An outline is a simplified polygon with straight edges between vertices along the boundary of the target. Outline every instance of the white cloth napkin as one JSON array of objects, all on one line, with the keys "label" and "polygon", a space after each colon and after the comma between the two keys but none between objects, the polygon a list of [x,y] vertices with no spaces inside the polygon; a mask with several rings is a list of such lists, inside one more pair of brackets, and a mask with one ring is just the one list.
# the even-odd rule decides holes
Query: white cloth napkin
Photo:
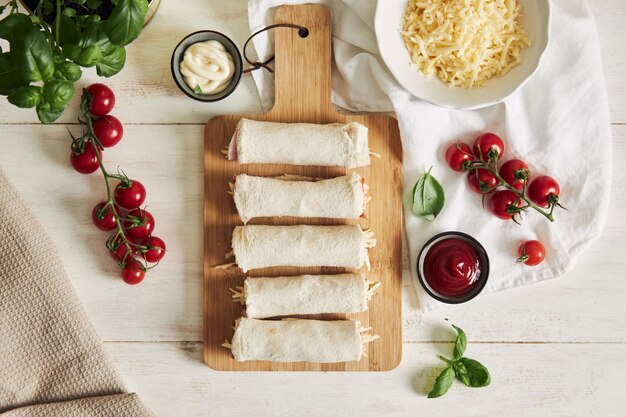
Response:
[{"label": "white cloth napkin", "polygon": [[[434,174],[446,191],[446,203],[443,210],[432,223],[415,217],[406,202],[404,208],[406,232],[409,245],[413,281],[423,309],[429,310],[442,304],[426,294],[417,280],[415,268],[418,252],[429,237],[443,231],[458,230],[470,234],[481,242],[490,256],[491,270],[485,294],[559,276],[572,269],[577,258],[601,233],[609,202],[611,171],[611,130],[599,44],[593,19],[585,0],[552,0],[551,42],[538,71],[524,87],[503,102],[481,110],[467,111],[442,109],[417,99],[401,88],[386,68],[379,55],[374,32],[375,1],[351,0],[325,0],[316,2],[328,5],[332,13],[334,57],[331,100],[337,105],[354,111],[394,111],[399,122],[404,152],[404,193],[410,193],[417,179],[432,165]],[[479,132],[491,131],[503,137],[507,150],[502,160],[520,158],[527,162],[535,175],[547,174],[557,179],[561,187],[561,201],[569,211],[558,210],[554,224],[533,211],[526,214],[521,225],[498,219],[481,206],[481,198],[468,189],[465,176],[447,169],[444,158],[445,148],[457,138],[470,144]],[[252,33],[273,22],[273,8],[282,4],[300,4],[298,0],[249,0],[249,20]],[[527,239],[537,239],[543,242],[547,251],[546,260],[536,268],[515,263],[519,242]],[[259,70],[253,73],[265,110],[271,108],[274,92],[272,74]],[[272,54],[272,35],[254,38],[254,45],[260,58],[266,58]]]}]

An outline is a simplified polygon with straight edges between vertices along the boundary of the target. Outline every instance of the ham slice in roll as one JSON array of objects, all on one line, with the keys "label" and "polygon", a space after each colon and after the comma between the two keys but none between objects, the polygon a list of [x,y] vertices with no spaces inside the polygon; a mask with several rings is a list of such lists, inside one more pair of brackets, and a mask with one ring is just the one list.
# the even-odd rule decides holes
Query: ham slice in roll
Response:
[{"label": "ham slice in roll", "polygon": [[246,317],[259,319],[280,316],[331,313],[338,313],[345,314],[362,312],[368,309],[368,303],[379,284],[368,281],[363,274],[339,274],[337,275],[309,275],[262,278],[246,278],[243,287],[237,287],[232,291],[234,300],[246,305]]},{"label": "ham slice in roll", "polygon": [[237,175],[234,182],[230,184],[237,210],[244,224],[253,218],[258,217],[290,216],[308,218],[312,217],[357,219],[363,215],[366,202],[370,199],[367,195],[367,186],[362,176],[353,172],[351,175],[315,181],[303,177],[287,176],[272,178],[260,177],[243,174]]},{"label": "ham slice in roll", "polygon": [[[248,225],[235,227],[232,238],[232,252],[226,255],[235,257],[235,263],[245,272],[252,269],[280,266],[307,267],[319,266],[340,267],[358,269],[365,265],[369,268],[369,262],[368,249],[375,246],[376,242],[371,231],[363,231],[359,225],[320,226],[306,225],[284,226]],[[223,268],[231,266],[231,264],[217,266]]]},{"label": "ham slice in roll", "polygon": [[234,134],[227,151],[228,159],[244,164],[256,163],[261,164],[280,164],[326,166],[339,166],[347,168],[353,168],[370,164],[370,153],[368,145],[368,128],[358,123],[318,125],[306,123],[281,123],[257,121],[242,118],[238,123]]},{"label": "ham slice in roll", "polygon": [[255,360],[279,362],[302,362],[332,363],[354,361],[358,361],[363,357],[364,344],[376,340],[378,336],[365,334],[370,328],[362,328],[358,321],[351,320],[329,321],[294,319],[287,319],[279,321],[259,320],[248,318],[240,318],[235,325],[235,333],[231,344],[227,342],[223,345],[230,349],[236,361],[244,361]]}]

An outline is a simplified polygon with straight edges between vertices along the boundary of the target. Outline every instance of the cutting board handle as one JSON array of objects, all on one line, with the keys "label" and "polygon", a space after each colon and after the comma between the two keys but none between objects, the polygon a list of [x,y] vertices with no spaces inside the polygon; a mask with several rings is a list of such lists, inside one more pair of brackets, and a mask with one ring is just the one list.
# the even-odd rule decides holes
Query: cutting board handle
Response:
[{"label": "cutting board handle", "polygon": [[304,121],[324,115],[333,113],[331,102],[331,18],[329,9],[324,5],[310,5],[282,6],[277,9],[275,16],[275,23],[293,23],[308,28],[308,36],[301,38],[301,31],[291,28],[283,27],[275,29],[275,103],[270,113],[281,114],[288,114],[295,120],[285,120],[285,122],[294,121]]}]

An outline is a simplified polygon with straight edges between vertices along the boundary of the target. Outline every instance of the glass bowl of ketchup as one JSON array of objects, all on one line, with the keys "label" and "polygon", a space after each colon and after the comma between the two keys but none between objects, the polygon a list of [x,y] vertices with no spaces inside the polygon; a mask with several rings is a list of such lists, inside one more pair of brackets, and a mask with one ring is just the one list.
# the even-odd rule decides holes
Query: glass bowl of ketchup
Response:
[{"label": "glass bowl of ketchup", "polygon": [[464,233],[455,231],[451,231],[438,234],[431,238],[423,247],[418,256],[417,265],[418,277],[422,286],[429,295],[441,302],[452,304],[462,303],[470,300],[480,293],[486,284],[489,273],[489,259],[483,246],[473,237]]}]

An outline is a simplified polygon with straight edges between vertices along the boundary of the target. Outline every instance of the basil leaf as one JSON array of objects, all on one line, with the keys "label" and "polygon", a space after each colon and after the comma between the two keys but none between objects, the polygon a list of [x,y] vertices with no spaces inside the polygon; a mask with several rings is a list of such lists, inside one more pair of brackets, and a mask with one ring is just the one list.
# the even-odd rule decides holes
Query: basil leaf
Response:
[{"label": "basil leaf", "polygon": [[51,0],[43,0],[43,11],[44,15],[49,15],[53,12],[54,8],[54,5]]},{"label": "basil leaf", "polygon": [[43,97],[45,102],[55,109],[64,109],[74,95],[74,86],[72,82],[64,80],[54,80],[44,84],[43,89]]},{"label": "basil leaf", "polygon": [[98,22],[90,24],[80,35],[78,42],[75,44],[84,49],[93,46],[97,46],[101,52],[103,57],[113,52],[116,48],[109,40],[108,36],[104,30],[103,23]]},{"label": "basil leaf", "polygon": [[148,0],[120,0],[107,20],[104,25],[104,29],[112,43],[117,46],[124,46],[130,43],[138,37],[143,27],[148,8]]},{"label": "basil leaf", "polygon": [[[66,8],[60,18],[59,25],[59,41],[60,45],[71,44],[78,44],[80,37],[80,32],[79,32],[75,21],[72,17],[72,12],[65,13],[65,11],[73,10],[75,14],[75,10],[70,8]],[[52,25],[51,30],[56,37],[56,25]]]},{"label": "basil leaf", "polygon": [[100,62],[96,64],[97,75],[105,77],[110,77],[118,73],[124,67],[126,56],[126,50],[122,47],[112,47],[114,48],[111,52],[104,56]]},{"label": "basil leaf", "polygon": [[62,47],[63,51],[67,58],[84,67],[90,67],[94,66],[102,59],[103,55],[100,49],[97,45],[91,45],[87,47],[83,48],[77,45],[73,44],[67,44]]},{"label": "basil leaf", "polygon": [[70,7],[67,7],[62,10],[62,14],[63,16],[72,17],[76,16],[76,10]]},{"label": "basil leaf", "polygon": [[412,210],[415,215],[422,217],[429,221],[431,221],[439,214],[443,207],[445,202],[445,194],[443,189],[439,182],[430,174],[432,167],[431,167],[428,172],[421,176],[414,187],[413,194],[413,203]]},{"label": "basil leaf", "polygon": [[23,35],[34,27],[31,20],[27,15],[20,13],[14,13],[0,20],[0,38],[7,40],[11,42],[15,39]]},{"label": "basil leaf", "polygon": [[96,10],[101,4],[102,3],[101,0],[87,0],[86,2],[88,8]]},{"label": "basil leaf", "polygon": [[457,378],[467,386],[470,387],[481,387],[488,386],[491,381],[489,372],[486,367],[479,362],[475,360],[463,357],[454,362],[454,369]]},{"label": "basil leaf", "polygon": [[35,86],[28,86],[24,87],[21,87],[17,89],[8,96],[8,101],[12,104],[18,107],[23,108],[31,108],[36,106],[42,101],[42,96],[41,87]]},{"label": "basil leaf", "polygon": [[0,55],[0,94],[5,95],[9,94],[18,88],[29,85],[29,81],[24,78],[20,68],[15,64],[12,52],[7,52]]},{"label": "basil leaf", "polygon": [[467,344],[467,340],[466,335],[464,331],[458,327],[454,325],[451,326],[456,330],[458,334],[456,339],[455,344],[453,355],[453,359],[460,359],[463,355],[466,349]]},{"label": "basil leaf", "polygon": [[52,50],[43,33],[36,29],[32,28],[22,36],[16,37],[11,44],[11,48],[15,54],[13,57],[15,63],[23,73],[23,77],[28,80],[33,82],[42,81],[47,81],[51,79],[55,70]]},{"label": "basil leaf", "polygon": [[64,109],[60,109],[54,108],[48,103],[42,101],[37,105],[36,110],[38,116],[40,121],[45,124],[49,124],[55,121],[59,118],[62,113]]},{"label": "basil leaf", "polygon": [[82,71],[80,67],[76,64],[72,62],[65,62],[57,66],[57,69],[62,76],[67,80],[72,82],[76,82],[80,79],[82,75]]},{"label": "basil leaf", "polygon": [[430,398],[436,398],[441,396],[445,394],[453,383],[455,376],[455,372],[452,367],[449,366],[440,373],[438,377],[437,377],[433,386],[427,397]]}]

